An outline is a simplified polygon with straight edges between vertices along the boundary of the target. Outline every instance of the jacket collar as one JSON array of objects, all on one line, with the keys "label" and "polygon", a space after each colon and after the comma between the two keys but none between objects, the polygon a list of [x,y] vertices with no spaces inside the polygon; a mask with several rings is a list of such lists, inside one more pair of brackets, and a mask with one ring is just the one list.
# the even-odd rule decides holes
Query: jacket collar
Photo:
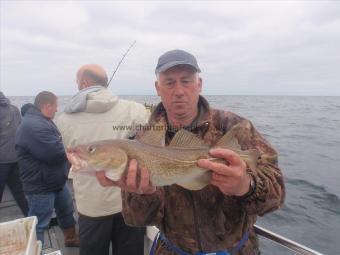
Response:
[{"label": "jacket collar", "polygon": [[43,115],[39,109],[34,105],[30,103],[26,104],[21,107],[21,112],[22,116],[25,116],[27,114],[38,116],[44,118],[48,120],[52,120],[51,119]]},{"label": "jacket collar", "polygon": [[[212,120],[211,110],[208,101],[204,97],[200,95],[198,103],[198,113],[196,117],[190,125],[182,128],[194,133],[198,133],[202,132],[204,133],[208,130]],[[161,125],[166,127],[167,132],[175,134],[179,130],[168,124],[166,111],[161,101],[156,107],[152,113],[150,117],[150,125]]]}]

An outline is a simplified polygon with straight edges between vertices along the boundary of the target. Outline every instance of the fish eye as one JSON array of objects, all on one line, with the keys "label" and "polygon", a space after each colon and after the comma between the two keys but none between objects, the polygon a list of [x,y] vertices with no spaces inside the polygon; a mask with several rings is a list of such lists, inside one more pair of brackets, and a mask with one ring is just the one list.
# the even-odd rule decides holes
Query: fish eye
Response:
[{"label": "fish eye", "polygon": [[96,148],[91,146],[88,147],[88,152],[93,153],[96,151]]}]

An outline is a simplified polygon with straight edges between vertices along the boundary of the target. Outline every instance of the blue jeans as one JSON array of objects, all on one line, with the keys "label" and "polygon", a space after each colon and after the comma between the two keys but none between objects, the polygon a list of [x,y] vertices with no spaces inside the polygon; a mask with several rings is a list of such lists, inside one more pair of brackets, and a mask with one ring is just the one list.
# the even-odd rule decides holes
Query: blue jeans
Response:
[{"label": "blue jeans", "polygon": [[37,239],[40,240],[44,245],[44,231],[48,229],[49,223],[52,217],[53,211],[55,207],[56,214],[59,224],[62,229],[66,229],[75,226],[75,220],[73,215],[74,211],[72,198],[66,183],[60,191],[50,192],[38,194],[31,194],[27,195],[28,199],[29,209],[29,216],[37,216],[38,220],[37,227],[36,225]]}]

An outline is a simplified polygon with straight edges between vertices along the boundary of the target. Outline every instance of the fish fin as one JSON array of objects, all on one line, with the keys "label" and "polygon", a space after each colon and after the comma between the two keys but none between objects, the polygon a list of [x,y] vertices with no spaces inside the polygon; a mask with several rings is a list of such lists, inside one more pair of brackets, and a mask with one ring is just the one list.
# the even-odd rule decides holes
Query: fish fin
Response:
[{"label": "fish fin", "polygon": [[235,125],[212,147],[214,148],[218,148],[216,147],[229,149],[234,151],[246,162],[248,167],[252,169],[254,171],[256,171],[257,163],[258,159],[260,156],[260,152],[256,149],[242,150],[238,138],[247,133],[248,133],[248,131],[251,127],[251,125],[249,121],[244,120],[239,123]]},{"label": "fish fin", "polygon": [[240,146],[236,135],[240,128],[240,124],[238,124],[234,126],[223,136],[217,142],[212,148],[216,148],[219,147],[232,149],[237,150],[241,150],[241,146]]},{"label": "fish fin", "polygon": [[191,174],[185,176],[176,182],[176,184],[186,189],[191,190],[199,190],[203,188],[209,184],[211,179],[211,171],[208,171],[197,167],[192,170]]},{"label": "fish fin", "polygon": [[213,147],[214,148],[215,148],[219,147],[232,149],[237,150],[241,150],[241,146],[239,144],[239,137],[246,133],[248,133],[251,126],[250,122],[246,120],[244,120],[239,123],[235,125],[221,138],[218,141]]},{"label": "fish fin", "polygon": [[227,133],[211,148],[225,148],[233,150],[241,150],[241,147],[237,139],[234,135],[234,134]]},{"label": "fish fin", "polygon": [[193,182],[186,183],[180,184],[182,183],[178,183],[178,185],[188,190],[200,190],[204,188],[204,187],[208,185],[208,183],[201,182],[195,181],[191,181]]},{"label": "fish fin", "polygon": [[151,127],[150,126],[150,130],[145,131],[137,140],[143,143],[156,146],[161,146],[163,147],[165,143],[165,131],[164,126],[160,125],[156,125]]},{"label": "fish fin", "polygon": [[152,184],[152,185],[159,186],[167,186],[171,185],[175,183],[175,180],[172,178],[165,178],[158,175],[152,175],[150,176],[150,180]]},{"label": "fish fin", "polygon": [[106,170],[105,172],[105,176],[109,179],[115,181],[116,181],[120,180],[123,175],[124,171],[125,172],[127,165],[127,161],[128,163],[127,159],[124,163],[123,161],[122,164],[116,168],[111,168]]},{"label": "fish fin", "polygon": [[176,147],[194,148],[201,147],[207,147],[207,146],[202,139],[199,138],[194,134],[184,129],[180,129],[175,135],[171,141],[169,145],[169,146]]},{"label": "fish fin", "polygon": [[260,152],[256,149],[248,149],[250,150],[240,151],[237,152],[241,158],[245,161],[247,165],[252,171],[256,172],[257,164],[257,162],[260,156]]}]

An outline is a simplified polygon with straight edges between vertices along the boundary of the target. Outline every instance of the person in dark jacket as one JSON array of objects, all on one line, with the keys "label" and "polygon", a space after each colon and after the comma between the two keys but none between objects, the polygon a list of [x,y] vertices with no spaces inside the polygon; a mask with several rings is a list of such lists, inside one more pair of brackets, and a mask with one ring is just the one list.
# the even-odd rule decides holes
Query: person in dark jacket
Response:
[{"label": "person in dark jacket", "polygon": [[62,141],[60,133],[52,120],[57,110],[57,97],[52,93],[47,91],[43,91],[36,96],[34,104],[27,104],[22,107],[22,113],[23,117],[21,125],[18,128],[16,135],[16,150],[18,155],[19,161],[20,176],[23,183],[23,188],[28,198],[29,208],[29,216],[35,215],[38,219],[38,223],[36,227],[37,234],[37,238],[43,242],[44,240],[44,232],[47,228],[52,216],[54,208],[60,225],[64,233],[65,241],[65,246],[79,246],[79,241],[75,231],[75,224],[73,202],[66,182],[69,167]]},{"label": "person in dark jacket", "polygon": [[1,91],[0,94],[0,201],[1,203],[5,185],[7,184],[13,196],[25,217],[28,215],[28,204],[25,195],[23,191],[21,180],[20,180],[17,160],[17,156],[15,150],[15,133],[17,128],[21,121],[20,114],[18,108],[11,104],[9,99],[5,97]]}]

